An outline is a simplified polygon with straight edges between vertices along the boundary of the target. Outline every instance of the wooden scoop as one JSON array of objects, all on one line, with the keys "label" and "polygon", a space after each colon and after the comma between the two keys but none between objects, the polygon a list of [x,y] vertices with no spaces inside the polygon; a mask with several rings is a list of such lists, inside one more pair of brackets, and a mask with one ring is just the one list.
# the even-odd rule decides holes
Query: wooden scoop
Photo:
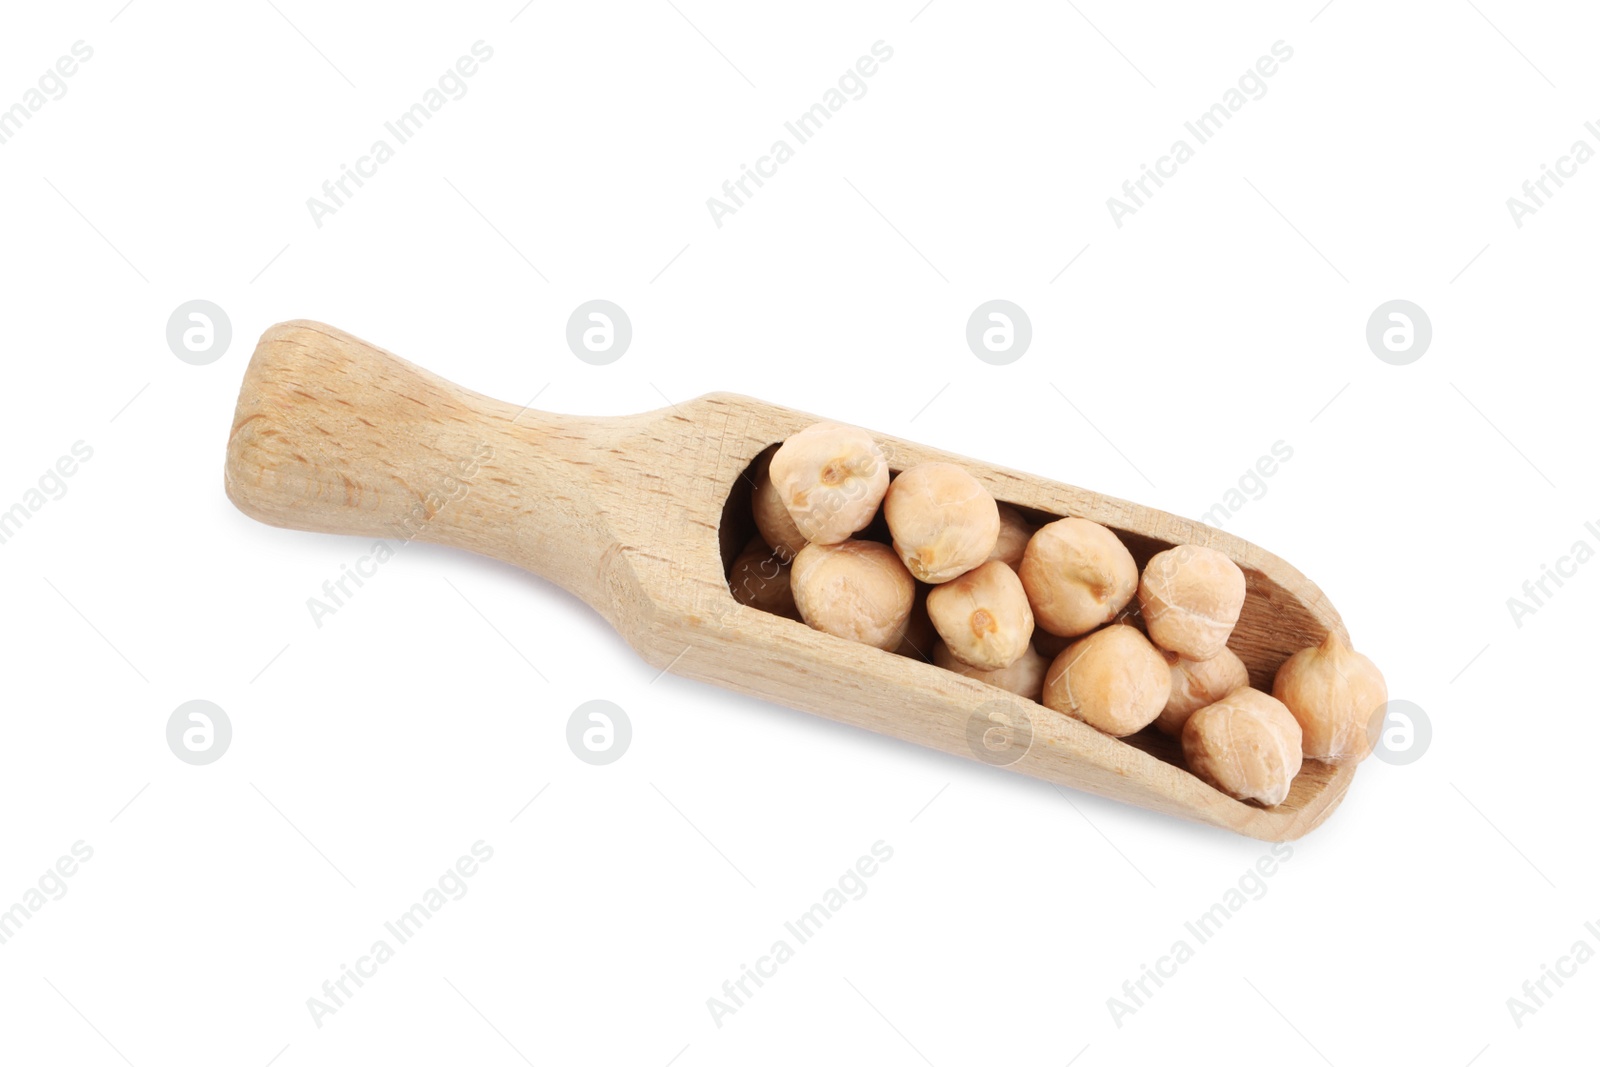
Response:
[{"label": "wooden scoop", "polygon": [[[653,666],[957,755],[984,760],[1031,776],[1267,840],[1294,839],[1320,824],[1344,796],[1355,770],[1307,760],[1285,803],[1271,810],[1232,799],[1187,772],[1176,742],[1151,730],[1119,740],[1031,701],[927,663],[835,637],[733,600],[727,578],[730,562],[752,534],[747,470],[761,453],[819,418],[738,395],[713,394],[645,414],[620,417],[564,416],[533,411],[470,392],[335,328],[295,320],[266,330],[247,368],[227,449],[225,491],[243,512],[263,522],[296,529],[450,544],[515,564],[558,584],[591,605]],[[1116,530],[1139,563],[1177,543],[1208,544],[1233,558],[1247,576],[1248,597],[1230,644],[1248,666],[1253,685],[1267,690],[1281,661],[1344,626],[1320,590],[1286,562],[1225,532],[1148,508],[875,433],[896,471],[926,461],[955,462],[1037,523],[1066,515],[1088,518]],[[993,756],[996,728],[1011,740]]]}]

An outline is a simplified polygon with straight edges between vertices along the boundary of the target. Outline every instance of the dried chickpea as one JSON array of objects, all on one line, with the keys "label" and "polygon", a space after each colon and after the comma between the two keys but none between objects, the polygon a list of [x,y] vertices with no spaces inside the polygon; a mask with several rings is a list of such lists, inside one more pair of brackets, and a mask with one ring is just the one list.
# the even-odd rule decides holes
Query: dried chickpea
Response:
[{"label": "dried chickpea", "polygon": [[1155,725],[1167,735],[1178,736],[1189,716],[1201,708],[1219,700],[1236,690],[1249,686],[1248,670],[1242,660],[1230,649],[1225,648],[1220,654],[1208,660],[1191,660],[1170,652],[1163,653],[1170,665],[1171,691],[1168,701]]},{"label": "dried chickpea", "polygon": [[790,586],[790,565],[759,537],[753,537],[730,567],[729,581],[730,589],[735,600],[752,607],[796,620],[800,618]]},{"label": "dried chickpea", "polygon": [[938,666],[1006,690],[1032,700],[1039,701],[1049,660],[1030,647],[1010,665],[996,670],[984,670],[969,665],[956,658],[943,642],[937,642],[933,650],[933,662]]},{"label": "dried chickpea", "polygon": [[799,530],[773,483],[770,472],[771,456],[767,455],[760,460],[753,479],[752,498],[752,511],[755,523],[761,537],[786,562],[792,562],[794,556],[807,543],[807,539]]},{"label": "dried chickpea", "polygon": [[1367,657],[1355,651],[1344,639],[1331,632],[1320,645],[1297,652],[1281,665],[1274,680],[1273,695],[1286,705],[1303,730],[1303,752],[1306,757],[1331,763],[1358,762],[1368,756],[1376,739],[1375,718],[1387,702],[1387,685],[1380,671]]},{"label": "dried chickpea", "polygon": [[798,553],[791,568],[791,585],[796,605],[804,621],[817,630],[891,651],[902,642],[915,596],[915,582],[900,560],[887,546],[871,541],[847,540],[837,544],[810,543]]},{"label": "dried chickpea", "polygon": [[790,436],[771,457],[770,476],[798,531],[810,542],[834,545],[870,524],[889,484],[889,466],[878,444],[862,429],[835,423],[817,423]]},{"label": "dried chickpea", "polygon": [[1018,510],[1004,503],[999,503],[1000,530],[995,547],[988,559],[1001,560],[1015,571],[1019,571],[1026,546],[1037,528],[1027,521]]},{"label": "dried chickpea", "polygon": [[1151,640],[1162,648],[1190,659],[1205,660],[1221,654],[1236,623],[1246,598],[1246,581],[1242,571],[1229,557],[1214,549],[1193,545],[1181,545],[1156,554],[1148,561],[1138,587],[1141,610]]},{"label": "dried chickpea", "polygon": [[1080,518],[1062,518],[1040,528],[1028,542],[1019,571],[1039,627],[1059,636],[1072,637],[1087,633],[1116,617],[1134,596],[1139,580],[1137,564],[1115,533],[1102,525]]},{"label": "dried chickpea", "polygon": [[1193,713],[1182,728],[1182,745],[1185,758],[1193,774],[1238,800],[1255,800],[1268,807],[1278,805],[1287,797],[1294,778],[1302,766],[1301,728],[1289,710],[1279,701],[1255,689],[1243,688]]},{"label": "dried chickpea", "polygon": [[927,612],[950,654],[972,667],[993,671],[1009,666],[1027,651],[1034,627],[1033,616],[1020,580],[1003,561],[992,560],[932,589],[927,596]]},{"label": "dried chickpea", "polygon": [[994,549],[1001,529],[997,502],[975,478],[953,463],[921,463],[900,473],[890,485],[884,500],[884,513],[896,552],[917,580],[936,584],[950,580],[986,561]]},{"label": "dried chickpea", "polygon": [[1159,651],[1135,627],[1115,624],[1075,641],[1057,657],[1046,674],[1042,703],[1118,738],[1133,734],[1155,720],[1168,700],[1171,684],[1169,667]]}]

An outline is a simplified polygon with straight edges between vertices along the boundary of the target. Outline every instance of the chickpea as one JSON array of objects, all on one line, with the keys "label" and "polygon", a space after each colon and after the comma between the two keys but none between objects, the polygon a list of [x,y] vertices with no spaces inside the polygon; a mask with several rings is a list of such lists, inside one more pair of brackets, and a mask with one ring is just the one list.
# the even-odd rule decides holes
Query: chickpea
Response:
[{"label": "chickpea", "polygon": [[758,463],[753,480],[752,497],[752,511],[755,523],[762,539],[787,563],[792,561],[794,556],[807,543],[807,539],[799,530],[777,490],[770,473],[771,455],[766,455]]},{"label": "chickpea", "polygon": [[1121,737],[1135,733],[1156,719],[1169,699],[1171,682],[1169,667],[1159,651],[1135,627],[1117,624],[1095,632],[1069,645],[1052,663],[1045,678],[1042,703],[1051,708],[1083,721],[1112,736]]},{"label": "chickpea", "polygon": [[960,467],[947,463],[923,463],[905,470],[893,480],[884,499],[884,513],[896,552],[917,580],[938,584],[956,577],[986,561],[995,547],[1001,527],[997,503],[978,481]]},{"label": "chickpea", "polygon": [[1168,735],[1179,736],[1188,717],[1196,711],[1223,698],[1238,689],[1250,686],[1248,671],[1242,660],[1230,649],[1225,648],[1220,654],[1208,660],[1191,660],[1170,652],[1164,654],[1170,666],[1171,692],[1168,702],[1156,722],[1157,728]]},{"label": "chickpea", "polygon": [[1255,800],[1268,807],[1280,804],[1288,795],[1294,778],[1302,766],[1301,729],[1295,718],[1281,702],[1256,689],[1243,688],[1191,714],[1182,730],[1182,745],[1186,761],[1196,776],[1238,800]]},{"label": "chickpea", "polygon": [[1205,660],[1221,654],[1239,616],[1246,598],[1246,581],[1243,572],[1230,558],[1215,549],[1194,545],[1181,545],[1156,554],[1148,561],[1138,587],[1142,615],[1152,641],[1162,648],[1190,659]]},{"label": "chickpea", "polygon": [[1072,637],[1084,634],[1113,619],[1131,601],[1138,584],[1138,568],[1131,554],[1112,530],[1082,518],[1063,518],[1041,527],[1028,542],[1019,571],[1039,626],[1057,636]]},{"label": "chickpea", "polygon": [[790,564],[759,537],[753,537],[732,564],[729,576],[730,589],[735,600],[755,608],[796,620],[800,619],[790,585]]},{"label": "chickpea", "polygon": [[1000,529],[996,545],[988,558],[1003,561],[1015,571],[1019,571],[1026,546],[1037,528],[1027,521],[1016,508],[999,502]]},{"label": "chickpea", "polygon": [[888,464],[879,446],[864,430],[835,423],[816,423],[790,436],[771,457],[770,476],[797,529],[810,543],[831,544],[841,543],[871,522],[890,482]]},{"label": "chickpea", "polygon": [[848,540],[835,544],[811,543],[799,551],[791,568],[791,586],[796,604],[804,621],[815,629],[887,650],[893,650],[902,642],[914,600],[916,583],[899,559],[887,546],[871,541]]},{"label": "chickpea", "polygon": [[1008,667],[1028,650],[1035,622],[1020,580],[1003,561],[990,560],[956,578],[934,587],[927,596],[927,612],[949,652],[956,658],[976,668],[993,671]]},{"label": "chickpea", "polygon": [[938,666],[1006,690],[1032,700],[1039,701],[1049,660],[1030,647],[1016,660],[1008,666],[994,670],[984,670],[965,663],[954,656],[943,642],[937,642],[933,649],[933,662]]},{"label": "chickpea", "polygon": [[1369,756],[1377,736],[1377,717],[1387,702],[1387,686],[1382,674],[1371,660],[1356,651],[1342,638],[1331,631],[1320,645],[1297,652],[1280,666],[1273,685],[1273,696],[1285,704],[1302,729],[1304,756],[1330,763],[1357,762]]}]

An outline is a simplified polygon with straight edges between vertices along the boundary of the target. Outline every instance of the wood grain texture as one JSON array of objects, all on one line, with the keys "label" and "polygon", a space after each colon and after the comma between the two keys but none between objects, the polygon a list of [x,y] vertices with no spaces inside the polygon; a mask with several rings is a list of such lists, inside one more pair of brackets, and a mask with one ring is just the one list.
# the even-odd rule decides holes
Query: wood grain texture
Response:
[{"label": "wood grain texture", "polygon": [[[592,605],[653,666],[971,759],[967,723],[975,710],[1003,701],[1032,726],[1032,744],[1009,770],[1267,840],[1294,839],[1323,822],[1348,789],[1355,767],[1307,762],[1285,803],[1271,810],[1233,800],[1183,770],[1177,743],[1151,730],[1120,741],[1025,699],[935,666],[848,642],[736,602],[729,593],[726,568],[753,531],[745,471],[760,453],[819,417],[731,394],[713,394],[653,412],[621,417],[576,417],[532,411],[470,392],[330,326],[294,320],[265,332],[246,371],[226,454],[225,491],[243,512],[265,523],[302,530],[430,541],[482,553],[537,573]],[[1230,534],[1153,509],[875,433],[896,471],[927,460],[959,463],[990,490],[1039,521],[1072,514],[1117,530],[1141,566],[1153,553],[1182,542],[1212,546],[1235,560],[1247,575],[1248,598],[1230,645],[1247,664],[1254,685],[1267,690],[1281,661],[1344,625],[1321,591],[1286,562]]]}]

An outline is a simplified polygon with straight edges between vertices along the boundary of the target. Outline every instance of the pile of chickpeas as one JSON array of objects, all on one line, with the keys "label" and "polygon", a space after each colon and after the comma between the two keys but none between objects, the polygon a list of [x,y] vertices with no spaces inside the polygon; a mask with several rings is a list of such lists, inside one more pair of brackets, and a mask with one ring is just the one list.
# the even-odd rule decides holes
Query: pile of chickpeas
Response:
[{"label": "pile of chickpeas", "polygon": [[[1226,646],[1246,600],[1246,575],[1227,555],[1206,546],[1179,545],[1153,555],[1141,572],[1132,554],[1113,530],[1084,518],[1066,517],[1036,527],[955,463],[922,462],[891,478],[888,461],[870,434],[852,426],[819,422],[789,437],[753,470],[752,509],[758,533],[734,561],[729,584],[738,601],[792,618],[829,634],[923,660],[1031,699],[1118,738],[1151,727],[1179,738],[1190,771],[1228,795],[1272,807],[1284,801],[1305,757],[1331,763],[1358,761],[1371,753],[1387,692],[1381,672],[1337,633],[1289,658],[1278,671],[1271,695],[1251,688],[1245,663]],[[882,521],[890,544],[872,539]]]}]

